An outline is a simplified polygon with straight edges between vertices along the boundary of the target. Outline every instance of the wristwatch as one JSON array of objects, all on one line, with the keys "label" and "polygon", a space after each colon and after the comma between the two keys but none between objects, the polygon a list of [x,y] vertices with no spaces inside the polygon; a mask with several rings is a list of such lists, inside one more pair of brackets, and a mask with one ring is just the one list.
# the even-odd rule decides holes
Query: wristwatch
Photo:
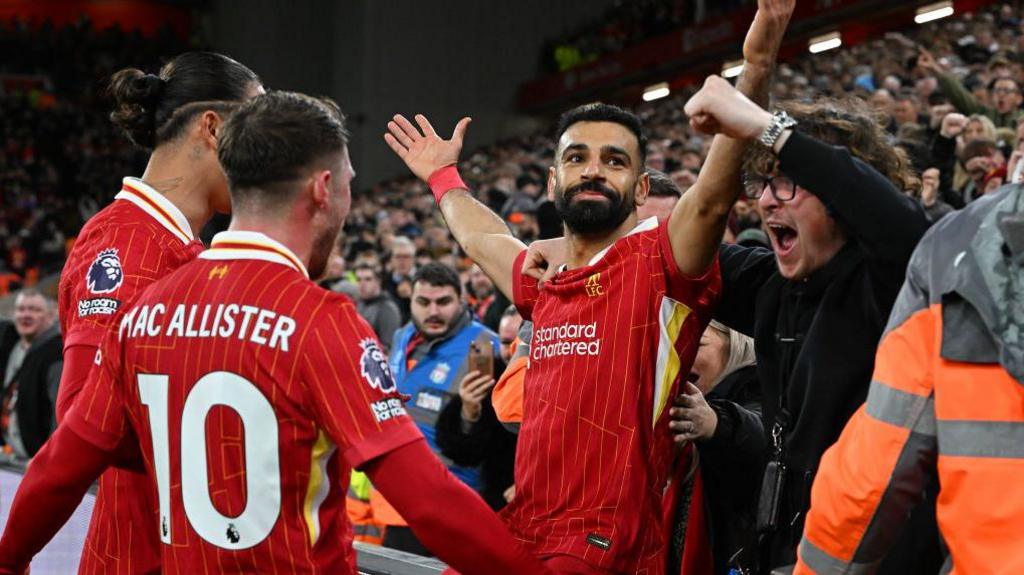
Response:
[{"label": "wristwatch", "polygon": [[770,124],[762,133],[757,140],[767,148],[772,149],[778,139],[785,130],[796,126],[799,123],[784,111],[779,111],[774,114]]}]

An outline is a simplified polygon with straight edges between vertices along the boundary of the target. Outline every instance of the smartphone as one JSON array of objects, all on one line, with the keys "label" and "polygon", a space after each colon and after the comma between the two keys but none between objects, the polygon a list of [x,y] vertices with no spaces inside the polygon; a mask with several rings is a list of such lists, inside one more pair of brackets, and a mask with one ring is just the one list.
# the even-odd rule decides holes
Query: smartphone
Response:
[{"label": "smartphone", "polygon": [[473,342],[470,349],[469,362],[470,369],[494,377],[494,353],[493,344],[490,339],[480,342]]}]

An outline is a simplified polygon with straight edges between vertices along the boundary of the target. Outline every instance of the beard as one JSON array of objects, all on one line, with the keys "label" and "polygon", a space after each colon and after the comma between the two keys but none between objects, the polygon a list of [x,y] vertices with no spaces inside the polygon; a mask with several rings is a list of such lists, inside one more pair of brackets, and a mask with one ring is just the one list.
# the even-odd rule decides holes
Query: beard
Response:
[{"label": "beard", "polygon": [[316,238],[312,250],[308,271],[310,279],[316,280],[321,278],[325,271],[331,254],[335,244],[338,241],[341,224],[332,227]]},{"label": "beard", "polygon": [[[633,193],[618,195],[609,187],[600,182],[592,180],[580,183],[563,190],[555,190],[555,206],[558,214],[570,231],[582,235],[606,233],[613,231],[634,211]],[[608,201],[586,199],[573,202],[573,198],[581,192],[597,192]]]}]

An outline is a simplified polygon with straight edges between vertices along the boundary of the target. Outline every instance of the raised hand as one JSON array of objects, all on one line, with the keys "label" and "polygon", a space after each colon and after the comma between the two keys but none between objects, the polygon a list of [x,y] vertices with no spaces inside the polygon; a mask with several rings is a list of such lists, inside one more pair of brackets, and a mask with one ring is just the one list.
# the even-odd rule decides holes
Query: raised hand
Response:
[{"label": "raised hand", "polygon": [[388,132],[384,136],[385,141],[417,177],[425,181],[438,169],[456,164],[463,144],[464,135],[472,118],[465,117],[458,122],[450,139],[445,141],[436,132],[425,116],[418,114],[414,117],[418,128],[400,114],[395,116],[388,124]]},{"label": "raised hand", "polygon": [[923,48],[919,48],[919,54],[917,64],[919,67],[929,72],[936,73],[943,73],[945,70],[941,63],[934,57],[930,51],[922,47]]},{"label": "raised hand", "polygon": [[743,55],[747,64],[757,65],[770,67],[774,65],[776,56],[789,21],[795,7],[796,0],[758,0],[758,10],[749,29],[743,45]]},{"label": "raised hand", "polygon": [[684,108],[692,127],[706,134],[722,133],[728,136],[739,139],[757,139],[771,123],[772,116],[737,90],[727,81],[718,76],[712,75],[707,78],[702,89],[689,99]]},{"label": "raised hand", "polygon": [[944,116],[941,123],[940,133],[943,137],[950,138],[955,138],[962,134],[968,123],[968,118],[962,114],[958,113],[949,113]]},{"label": "raised hand", "polygon": [[568,241],[564,238],[555,238],[546,240],[539,240],[531,243],[523,262],[522,274],[536,278],[541,286],[557,274],[559,268],[568,261]]},{"label": "raised hand", "polygon": [[462,419],[468,422],[476,422],[481,416],[483,400],[487,397],[496,382],[492,376],[478,371],[469,371],[460,382],[459,393],[462,403],[462,409],[461,413]]}]

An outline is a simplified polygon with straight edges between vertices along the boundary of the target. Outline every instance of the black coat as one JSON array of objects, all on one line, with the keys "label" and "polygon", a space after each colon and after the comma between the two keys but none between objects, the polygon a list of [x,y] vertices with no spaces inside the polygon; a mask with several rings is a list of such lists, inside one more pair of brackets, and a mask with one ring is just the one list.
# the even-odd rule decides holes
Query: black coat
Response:
[{"label": "black coat", "polygon": [[707,396],[707,401],[718,417],[718,425],[712,438],[696,443],[700,460],[700,467],[704,490],[704,503],[708,518],[715,575],[726,575],[729,571],[728,561],[740,549],[752,547],[756,541],[755,514],[760,475],[767,455],[768,445],[761,418],[761,393],[755,365],[737,370],[723,379]]},{"label": "black coat", "polygon": [[[63,344],[59,330],[56,325],[40,335],[31,345],[19,369],[13,377],[18,386],[18,397],[15,409],[22,441],[29,456],[35,455],[49,437],[54,427],[54,404],[63,361]],[[0,325],[0,374],[5,374],[10,353],[19,340],[13,324],[6,322]]]},{"label": "black coat", "polygon": [[920,206],[867,164],[853,157],[846,148],[830,146],[795,131],[779,155],[781,170],[799,186],[815,194],[846,231],[849,242],[826,264],[803,281],[789,281],[780,275],[771,250],[724,245],[720,254],[724,294],[715,319],[754,338],[759,378],[762,386],[764,425],[768,433],[783,407],[791,414],[783,438],[783,460],[788,469],[781,497],[779,529],[765,536],[761,544],[762,569],[795,563],[795,550],[800,539],[814,476],[823,452],[835,442],[850,416],[865,401],[873,370],[875,350],[904,277],[911,253],[929,225]]},{"label": "black coat", "polygon": [[489,396],[483,402],[480,420],[472,424],[471,430],[467,433],[462,429],[461,398],[456,395],[442,411],[436,425],[436,440],[442,454],[457,464],[465,466],[481,466],[482,487],[480,494],[492,509],[498,510],[505,506],[504,491],[514,483],[514,465],[517,436],[509,431],[498,421]]}]

